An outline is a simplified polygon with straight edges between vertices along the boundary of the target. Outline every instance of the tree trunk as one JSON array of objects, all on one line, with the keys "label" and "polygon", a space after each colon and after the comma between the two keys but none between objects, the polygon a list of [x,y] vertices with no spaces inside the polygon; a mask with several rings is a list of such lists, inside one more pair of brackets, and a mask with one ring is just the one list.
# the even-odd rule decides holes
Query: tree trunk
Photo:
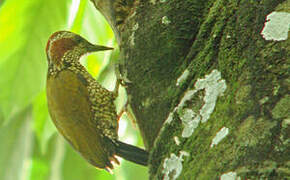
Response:
[{"label": "tree trunk", "polygon": [[[149,165],[151,179],[221,179],[226,178],[239,179],[286,179],[290,177],[289,114],[290,101],[289,90],[289,77],[290,41],[287,36],[289,25],[290,1],[282,0],[244,1],[232,0],[201,1],[197,0],[152,0],[148,1],[128,0],[92,0],[98,10],[102,12],[112,26],[119,44],[121,57],[120,70],[123,77],[131,82],[127,84],[127,92],[131,100],[130,103],[136,117],[146,147],[151,153]],[[269,34],[274,36],[278,34],[272,31],[267,34],[264,24],[276,22],[275,18],[283,24],[273,26],[279,32],[283,30],[281,26],[286,24],[286,38],[266,38]],[[275,11],[279,12],[281,16],[275,16],[270,22],[266,22],[267,15]]]}]

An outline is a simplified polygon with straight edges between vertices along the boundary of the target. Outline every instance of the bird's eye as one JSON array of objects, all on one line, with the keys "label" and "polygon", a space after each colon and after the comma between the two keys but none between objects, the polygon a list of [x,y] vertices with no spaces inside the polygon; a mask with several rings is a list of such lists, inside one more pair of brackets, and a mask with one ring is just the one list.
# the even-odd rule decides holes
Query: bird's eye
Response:
[{"label": "bird's eye", "polygon": [[79,36],[76,36],[75,38],[75,42],[80,43],[82,40],[83,39]]}]

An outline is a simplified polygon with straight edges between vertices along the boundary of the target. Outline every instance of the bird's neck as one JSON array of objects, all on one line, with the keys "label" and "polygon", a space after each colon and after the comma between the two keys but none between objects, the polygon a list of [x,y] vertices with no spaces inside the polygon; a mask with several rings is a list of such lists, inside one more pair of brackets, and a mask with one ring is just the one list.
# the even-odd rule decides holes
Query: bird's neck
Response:
[{"label": "bird's neck", "polygon": [[62,71],[63,70],[68,68],[71,67],[74,69],[78,69],[83,67],[82,66],[80,63],[80,59],[82,55],[82,53],[75,50],[73,51],[67,51],[63,56],[60,61],[60,63],[56,64],[52,63],[49,67],[49,71],[48,71],[50,75],[55,75]]}]

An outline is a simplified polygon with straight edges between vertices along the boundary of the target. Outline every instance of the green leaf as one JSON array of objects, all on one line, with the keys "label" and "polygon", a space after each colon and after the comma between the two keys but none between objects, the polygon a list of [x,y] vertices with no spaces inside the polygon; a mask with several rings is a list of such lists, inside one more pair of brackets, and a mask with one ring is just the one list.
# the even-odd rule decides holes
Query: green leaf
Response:
[{"label": "green leaf", "polygon": [[[112,47],[116,46],[114,38],[114,34],[109,25],[101,13],[97,11],[96,10],[92,3],[87,3],[86,9],[85,10],[83,22],[81,32],[82,35],[92,43]],[[107,67],[111,60],[111,55],[115,50],[111,51],[106,51],[94,53],[89,55],[86,62],[85,61],[85,66],[87,66],[87,70],[92,74],[92,76],[96,77]]]},{"label": "green leaf", "polygon": [[56,129],[51,120],[49,116],[46,97],[46,93],[47,92],[43,91],[35,98],[35,100],[33,104],[33,116],[34,122],[33,129],[36,135],[41,152],[44,153],[46,152],[47,146],[48,141],[52,135],[56,132]]},{"label": "green leaf", "polygon": [[32,159],[32,163],[31,167],[32,165],[30,176],[30,180],[42,180],[49,179],[46,177],[49,177],[49,170],[48,161],[42,157],[43,158],[34,158]]},{"label": "green leaf", "polygon": [[[84,18],[86,8],[88,5],[87,0],[80,0],[80,3],[77,10],[77,13],[73,14],[75,15],[70,15],[72,16],[76,15],[75,16],[74,20],[72,24],[71,31],[76,33],[80,33],[80,32],[82,28],[83,23],[85,16]],[[90,3],[89,5],[91,5]]]},{"label": "green leaf", "polygon": [[5,2],[1,8],[0,15],[0,27],[6,27],[0,29],[0,58],[0,85],[1,89],[0,100],[0,108],[5,121],[6,120],[12,117],[30,104],[38,93],[44,88],[46,71],[47,71],[45,50],[46,42],[49,36],[55,31],[66,27],[66,21],[68,14],[67,10],[69,1],[64,1],[52,0],[46,1],[32,0],[26,1],[10,0]]},{"label": "green leaf", "polygon": [[32,153],[33,141],[33,134],[31,130],[31,107],[27,108],[16,116],[8,123],[4,126],[0,127],[0,180],[17,180],[28,175],[29,171],[30,158]]}]

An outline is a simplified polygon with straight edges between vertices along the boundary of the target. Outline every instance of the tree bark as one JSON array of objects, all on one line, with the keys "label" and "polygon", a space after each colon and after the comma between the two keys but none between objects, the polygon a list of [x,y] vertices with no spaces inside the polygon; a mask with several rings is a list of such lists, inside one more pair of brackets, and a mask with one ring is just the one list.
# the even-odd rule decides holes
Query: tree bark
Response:
[{"label": "tree bark", "polygon": [[131,100],[130,103],[133,110],[146,147],[151,152],[150,163],[150,173],[151,179],[221,179],[228,177],[246,179],[286,179],[290,177],[289,114],[290,101],[289,90],[289,78],[290,40],[267,40],[261,35],[267,15],[275,11],[290,13],[289,8],[290,4],[289,0],[266,0],[262,1],[224,0],[209,1],[191,0],[153,0],[147,1],[127,0],[92,0],[97,9],[101,11],[110,23],[115,33],[120,49],[121,58],[120,69],[123,78],[130,80],[126,89]]}]

